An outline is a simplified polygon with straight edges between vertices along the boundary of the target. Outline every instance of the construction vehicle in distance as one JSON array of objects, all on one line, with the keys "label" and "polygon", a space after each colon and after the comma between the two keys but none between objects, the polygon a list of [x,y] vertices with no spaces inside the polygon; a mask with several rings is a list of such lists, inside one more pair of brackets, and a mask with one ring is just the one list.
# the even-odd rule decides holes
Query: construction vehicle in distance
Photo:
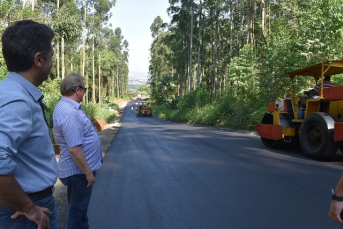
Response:
[{"label": "construction vehicle in distance", "polygon": [[[300,144],[303,153],[308,157],[319,160],[325,160],[334,156],[340,147],[341,152],[343,152],[343,85],[327,88],[323,88],[324,77],[343,73],[343,61],[339,60],[335,60],[318,64],[293,71],[286,74],[290,77],[292,86],[292,93],[282,100],[268,104],[268,111],[263,117],[261,123],[255,124],[255,129],[261,137],[262,142],[266,147],[273,148],[279,147],[285,144],[290,143]],[[312,97],[311,96],[305,97],[295,96],[294,87],[294,80],[296,76],[312,76],[317,81],[321,82],[321,87],[318,92],[318,96]]]},{"label": "construction vehicle in distance", "polygon": [[152,117],[152,112],[151,105],[146,102],[137,102],[136,105],[136,116],[145,116]]}]

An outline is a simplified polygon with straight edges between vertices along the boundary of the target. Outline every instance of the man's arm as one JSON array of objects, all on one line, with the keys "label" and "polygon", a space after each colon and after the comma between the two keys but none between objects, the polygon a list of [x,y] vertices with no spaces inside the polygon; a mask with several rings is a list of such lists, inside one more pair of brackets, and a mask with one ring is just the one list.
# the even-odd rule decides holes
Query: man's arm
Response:
[{"label": "man's arm", "polygon": [[[343,202],[335,200],[332,200],[331,203],[329,212],[329,216],[332,221],[336,222],[343,223],[343,222],[340,215],[343,209]],[[342,175],[336,186],[335,191],[335,195],[339,197],[343,197],[343,177]]]},{"label": "man's arm", "polygon": [[77,147],[73,147],[69,148],[69,151],[73,159],[76,164],[84,173],[88,182],[87,188],[94,186],[95,182],[95,178],[85,158],[83,150],[81,146],[75,146]]},{"label": "man's arm", "polygon": [[16,218],[20,215],[24,215],[30,220],[36,223],[39,229],[41,228],[45,228],[49,227],[49,219],[47,215],[52,213],[46,208],[42,208],[35,205],[28,196],[24,193],[12,174],[10,175],[0,175],[0,203],[5,206],[16,211],[18,211],[11,218]]}]

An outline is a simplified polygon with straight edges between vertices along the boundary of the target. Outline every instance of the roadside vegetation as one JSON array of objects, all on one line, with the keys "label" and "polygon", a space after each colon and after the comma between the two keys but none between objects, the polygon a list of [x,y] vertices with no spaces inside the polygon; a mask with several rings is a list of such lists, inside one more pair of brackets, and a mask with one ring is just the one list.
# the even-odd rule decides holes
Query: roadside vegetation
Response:
[{"label": "roadside vegetation", "polygon": [[[241,129],[253,130],[255,123],[260,122],[263,114],[267,109],[268,103],[282,99],[285,93],[291,91],[290,79],[284,74],[293,70],[314,64],[334,60],[340,60],[342,56],[343,44],[343,0],[314,1],[310,0],[302,1],[285,0],[281,1],[258,0],[250,1],[204,1],[200,0],[182,1],[170,1],[170,6],[167,11],[171,17],[171,23],[167,24],[160,17],[156,17],[150,28],[153,41],[150,50],[150,81],[151,100],[156,104],[153,108],[154,115],[163,118],[174,121]],[[301,95],[303,91],[313,88],[316,83],[313,79],[303,77],[295,81],[295,93]],[[341,76],[335,76],[330,79],[336,85],[343,84]]]},{"label": "roadside vegetation", "polygon": [[224,127],[233,129],[254,130],[254,124],[260,121],[261,115],[265,110],[265,104],[262,104],[257,101],[247,101],[243,103],[236,97],[232,97],[230,94],[219,98],[212,103],[209,99],[209,95],[203,90],[199,89],[186,95],[181,99],[177,101],[174,100],[170,101],[160,102],[152,107],[154,116],[160,118],[176,122],[184,122],[190,124],[198,124],[210,126]]}]

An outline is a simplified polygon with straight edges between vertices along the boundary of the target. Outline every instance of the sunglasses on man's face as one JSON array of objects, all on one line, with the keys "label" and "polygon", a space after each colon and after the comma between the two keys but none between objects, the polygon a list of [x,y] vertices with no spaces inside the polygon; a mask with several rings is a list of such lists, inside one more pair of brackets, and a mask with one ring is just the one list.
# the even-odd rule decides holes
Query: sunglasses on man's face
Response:
[{"label": "sunglasses on man's face", "polygon": [[85,87],[79,86],[80,89],[84,90],[85,93],[87,90],[87,88]]}]

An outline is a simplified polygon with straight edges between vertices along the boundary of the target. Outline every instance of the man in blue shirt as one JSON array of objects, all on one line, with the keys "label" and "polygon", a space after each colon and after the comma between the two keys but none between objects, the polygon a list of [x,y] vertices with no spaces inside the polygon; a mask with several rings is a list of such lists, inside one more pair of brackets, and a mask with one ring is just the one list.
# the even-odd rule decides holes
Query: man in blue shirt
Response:
[{"label": "man in blue shirt", "polygon": [[67,229],[82,228],[89,228],[87,211],[91,195],[92,188],[95,183],[95,171],[99,169],[103,163],[102,156],[102,150],[99,136],[95,128],[81,107],[80,103],[87,89],[84,86],[85,78],[76,73],[71,73],[64,78],[60,87],[62,98],[55,107],[53,114],[54,125],[53,130],[55,140],[62,150],[59,157],[59,177],[62,183],[68,186],[67,193],[68,203]]},{"label": "man in blue shirt", "polygon": [[6,29],[2,36],[2,51],[9,73],[7,77],[0,82],[0,204],[0,229],[23,228],[58,228],[58,221],[55,201],[52,195],[53,187],[57,179],[58,173],[56,159],[47,124],[45,120],[42,102],[43,94],[36,88],[48,77],[52,64],[53,49],[51,43],[55,33],[45,25],[27,20],[15,23]]}]

